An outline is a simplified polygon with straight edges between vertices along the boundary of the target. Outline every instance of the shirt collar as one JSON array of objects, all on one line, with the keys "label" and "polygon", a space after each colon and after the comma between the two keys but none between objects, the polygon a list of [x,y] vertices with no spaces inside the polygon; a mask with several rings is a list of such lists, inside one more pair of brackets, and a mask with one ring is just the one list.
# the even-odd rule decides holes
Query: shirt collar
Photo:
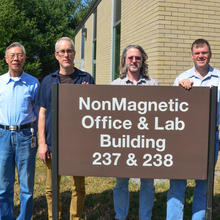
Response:
[{"label": "shirt collar", "polygon": [[[125,84],[133,84],[133,83],[129,78],[127,74],[126,76],[123,80],[127,83]],[[141,74],[140,77],[138,81],[137,80],[137,84],[141,84],[144,80],[145,82],[145,80]]]},{"label": "shirt collar", "polygon": [[[77,75],[83,76],[87,74],[86,73],[82,71],[75,67],[74,68],[74,74]],[[59,75],[59,70],[58,70],[53,73],[52,74],[53,77],[58,77]]]},{"label": "shirt collar", "polygon": [[[209,66],[209,71],[203,79],[213,76],[217,77],[216,76],[218,77],[219,75],[218,74],[212,66]],[[193,66],[193,76],[197,78],[202,78],[196,73],[195,69],[195,66]]]},{"label": "shirt collar", "polygon": [[[8,84],[10,81],[14,81],[16,80],[12,80],[14,79],[10,76],[9,70],[5,75],[3,79],[3,81],[6,83],[4,84]],[[18,80],[17,81],[20,81],[24,83],[26,82],[25,77],[25,75],[23,71],[22,73],[19,77],[18,75]]]}]

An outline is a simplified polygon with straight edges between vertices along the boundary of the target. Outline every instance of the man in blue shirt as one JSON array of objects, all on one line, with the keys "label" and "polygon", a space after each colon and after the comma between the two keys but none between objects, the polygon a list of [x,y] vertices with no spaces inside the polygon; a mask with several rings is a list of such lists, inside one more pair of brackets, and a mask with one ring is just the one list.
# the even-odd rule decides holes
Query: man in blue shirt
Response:
[{"label": "man in blue shirt", "polygon": [[[46,189],[46,195],[48,207],[48,218],[52,220],[52,188],[51,157],[52,147],[51,143],[52,129],[52,118],[51,114],[52,96],[51,98],[52,84],[55,83],[62,83],[85,84],[94,84],[94,81],[91,75],[78,69],[74,67],[75,49],[73,41],[67,37],[62,37],[56,42],[55,47],[55,56],[59,64],[59,70],[46,76],[43,80],[38,95],[37,102],[40,106],[38,126],[39,138],[39,144],[38,155],[46,165],[47,170]],[[85,181],[84,177],[79,177],[73,176],[72,198],[70,208],[70,220],[79,220],[82,215],[84,205],[85,193]],[[59,219],[61,219],[60,204],[59,206]],[[60,175],[58,180],[60,184]]]},{"label": "man in blue shirt", "polygon": [[15,173],[15,165],[17,168],[18,177],[20,189],[20,213],[17,219],[20,220],[30,220],[32,216],[33,204],[33,196],[35,167],[36,145],[36,135],[35,122],[37,119],[35,101],[36,94],[40,84],[36,78],[22,71],[26,56],[25,47],[16,41],[6,48],[5,57],[9,69],[8,72],[0,76],[0,219],[11,220],[15,220],[13,214],[14,202],[13,204]]},{"label": "man in blue shirt", "polygon": [[[194,66],[190,69],[184,72],[177,77],[174,83],[175,86],[181,86],[189,90],[192,86],[203,86],[208,87],[215,86],[219,86],[220,80],[220,71],[215,69],[209,65],[210,60],[212,55],[210,46],[207,40],[202,39],[198,39],[193,42],[191,49]],[[184,203],[185,199],[186,180],[170,180],[170,188],[168,193],[167,204],[167,220],[183,220]],[[195,180],[196,184],[194,191],[193,203],[192,212],[192,220],[205,220],[206,201],[207,187],[207,180]],[[216,151],[215,162],[217,161],[219,146],[218,130],[216,133]],[[219,116],[220,112],[219,105],[219,100],[218,104],[217,127],[219,124]],[[219,99],[219,93],[217,98]]]}]

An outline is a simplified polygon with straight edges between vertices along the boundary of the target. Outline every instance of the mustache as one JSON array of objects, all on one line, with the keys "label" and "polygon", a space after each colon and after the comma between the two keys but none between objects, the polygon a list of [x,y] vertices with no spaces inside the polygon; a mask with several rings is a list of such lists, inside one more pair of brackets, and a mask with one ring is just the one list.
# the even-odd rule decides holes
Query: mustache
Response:
[{"label": "mustache", "polygon": [[137,67],[141,66],[140,65],[139,63],[133,62],[135,63],[130,63],[125,66],[128,67],[129,67],[133,65]]}]

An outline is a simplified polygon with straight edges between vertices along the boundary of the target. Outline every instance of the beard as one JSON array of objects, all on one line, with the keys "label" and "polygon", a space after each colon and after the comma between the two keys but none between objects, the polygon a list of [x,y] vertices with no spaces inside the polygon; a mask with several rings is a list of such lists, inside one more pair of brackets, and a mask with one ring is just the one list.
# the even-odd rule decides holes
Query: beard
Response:
[{"label": "beard", "polygon": [[141,68],[141,63],[136,63],[134,64],[127,64],[126,67],[127,71],[131,72],[132,73],[139,73]]}]

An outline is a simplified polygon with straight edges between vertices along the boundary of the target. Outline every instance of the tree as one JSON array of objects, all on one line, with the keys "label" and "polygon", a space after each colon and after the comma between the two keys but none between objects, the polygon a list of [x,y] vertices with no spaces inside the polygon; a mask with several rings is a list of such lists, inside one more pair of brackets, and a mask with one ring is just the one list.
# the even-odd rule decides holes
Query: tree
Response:
[{"label": "tree", "polygon": [[23,70],[34,75],[40,79],[57,68],[57,62],[53,56],[54,50],[54,45],[57,39],[63,36],[67,36],[74,39],[74,30],[81,20],[90,5],[92,4],[93,0],[88,0],[84,1],[78,0],[0,0],[0,57],[2,58],[0,61],[0,74],[1,74],[7,71],[7,66],[4,61],[5,49],[11,43],[16,41],[21,43],[25,46],[27,54],[27,60]]}]

